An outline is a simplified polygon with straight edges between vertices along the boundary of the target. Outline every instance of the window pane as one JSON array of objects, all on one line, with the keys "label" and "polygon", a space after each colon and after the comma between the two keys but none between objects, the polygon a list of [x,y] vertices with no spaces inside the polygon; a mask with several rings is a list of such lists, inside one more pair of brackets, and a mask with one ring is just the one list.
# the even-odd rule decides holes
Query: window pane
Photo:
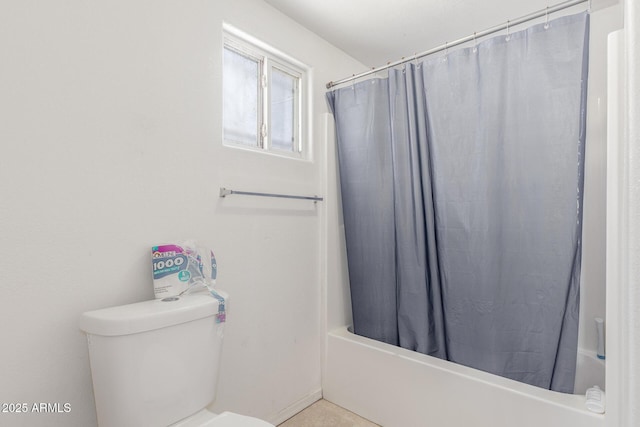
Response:
[{"label": "window pane", "polygon": [[260,102],[260,61],[240,53],[225,46],[224,53],[223,86],[223,117],[224,137],[225,141],[258,146],[258,131],[260,120],[259,106]]},{"label": "window pane", "polygon": [[298,78],[273,67],[271,79],[271,147],[275,149],[290,151],[295,151],[296,117],[295,118],[297,82]]}]

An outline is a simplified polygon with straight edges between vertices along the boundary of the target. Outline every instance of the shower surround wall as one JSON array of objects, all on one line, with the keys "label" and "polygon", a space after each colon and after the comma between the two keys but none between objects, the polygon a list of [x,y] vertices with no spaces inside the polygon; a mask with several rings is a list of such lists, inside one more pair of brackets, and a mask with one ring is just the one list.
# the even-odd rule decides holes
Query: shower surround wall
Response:
[{"label": "shower surround wall", "polygon": [[[606,174],[607,34],[622,27],[622,6],[618,3],[608,2],[605,7],[593,11],[591,23],[590,69],[588,95],[587,139],[586,143],[582,283],[579,347],[588,351],[596,351],[596,331],[592,318],[605,316],[605,252]],[[396,366],[394,361],[381,361],[397,351],[384,348],[383,353],[363,352],[364,361],[358,364],[358,371],[350,376],[349,372],[336,367],[335,358],[341,359],[341,354],[350,357],[348,353],[340,353],[350,343],[337,333],[328,335],[323,385],[326,398],[385,425],[411,425],[421,418],[410,418],[398,423],[385,408],[396,413],[412,413],[417,417],[427,408],[435,409],[439,404],[429,405],[427,399],[416,400],[404,394],[396,399],[383,390],[394,390],[391,394],[396,395],[399,384],[389,384],[382,390],[370,388],[371,394],[366,392],[368,385],[358,386],[357,378],[361,378],[365,371],[376,372],[394,368],[396,374],[403,377],[413,385],[407,389],[422,393],[422,387],[439,389],[438,393],[457,393],[455,384],[465,387],[449,376],[424,378],[435,382],[420,385],[417,372],[410,369],[412,363],[423,363],[415,361]],[[327,330],[331,332],[351,323],[351,319],[343,225],[340,214],[339,185],[335,177],[336,169],[333,134],[333,125],[330,117],[327,132],[331,141],[328,145],[328,207],[327,226],[328,232],[327,305],[328,319]],[[405,360],[411,356],[403,353],[399,358]],[[593,425],[602,425],[598,419],[593,419]],[[381,394],[380,401],[376,403],[377,391]],[[590,420],[592,415],[588,414],[580,416]],[[550,399],[548,404],[554,407],[558,406]],[[482,378],[483,382],[491,382],[491,378]],[[568,413],[575,411],[567,407]],[[525,405],[521,410],[528,410]]]},{"label": "shower surround wall", "polygon": [[[152,245],[195,238],[214,249],[219,265],[218,286],[231,295],[215,412],[226,409],[279,422],[321,396],[320,365],[321,336],[319,246],[322,203],[241,197],[218,198],[219,186],[241,190],[322,195],[323,153],[320,143],[323,125],[325,81],[364,66],[259,0],[173,1],[139,0],[92,1],[74,0],[8,0],[0,2],[0,183],[0,333],[3,342],[0,351],[0,403],[69,403],[71,412],[14,414],[0,413],[0,426],[96,426],[86,338],[77,325],[81,312],[154,298],[149,256]],[[311,66],[311,161],[293,160],[222,147],[222,26],[223,20]]]}]

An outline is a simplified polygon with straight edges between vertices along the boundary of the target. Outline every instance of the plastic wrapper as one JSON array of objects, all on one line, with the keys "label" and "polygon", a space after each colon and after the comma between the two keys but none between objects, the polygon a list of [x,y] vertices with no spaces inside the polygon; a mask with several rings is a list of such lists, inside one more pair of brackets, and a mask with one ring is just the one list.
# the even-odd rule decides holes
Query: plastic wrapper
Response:
[{"label": "plastic wrapper", "polygon": [[154,293],[156,299],[176,298],[190,292],[205,291],[210,293],[212,297],[218,300],[219,310],[215,320],[219,323],[226,321],[226,293],[214,289],[217,275],[217,264],[213,251],[203,246],[199,246],[194,240],[189,240],[183,243],[159,245],[152,247],[152,262]]}]

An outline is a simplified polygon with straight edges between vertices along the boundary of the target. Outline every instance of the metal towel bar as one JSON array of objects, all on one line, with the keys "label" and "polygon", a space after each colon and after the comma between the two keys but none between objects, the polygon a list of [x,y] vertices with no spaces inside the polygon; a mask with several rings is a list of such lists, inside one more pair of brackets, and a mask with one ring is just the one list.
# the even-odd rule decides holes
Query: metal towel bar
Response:
[{"label": "metal towel bar", "polygon": [[313,196],[304,196],[292,195],[269,193],[253,192],[239,191],[228,189],[221,186],[219,196],[224,198],[229,195],[245,195],[267,197],[269,197],[295,199],[311,200],[315,202],[319,201],[323,201],[323,197]]}]

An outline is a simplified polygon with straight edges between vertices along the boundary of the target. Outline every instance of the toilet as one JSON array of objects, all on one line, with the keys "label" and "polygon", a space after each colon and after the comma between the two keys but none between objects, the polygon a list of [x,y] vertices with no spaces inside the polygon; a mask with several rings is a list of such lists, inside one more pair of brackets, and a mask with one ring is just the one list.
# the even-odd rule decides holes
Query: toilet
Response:
[{"label": "toilet", "polygon": [[216,414],[205,409],[216,397],[216,385],[219,369],[224,323],[216,323],[219,301],[206,292],[173,298],[160,299],[86,312],[80,318],[80,328],[87,336],[98,423],[101,427],[274,427],[262,420],[229,412]]}]

